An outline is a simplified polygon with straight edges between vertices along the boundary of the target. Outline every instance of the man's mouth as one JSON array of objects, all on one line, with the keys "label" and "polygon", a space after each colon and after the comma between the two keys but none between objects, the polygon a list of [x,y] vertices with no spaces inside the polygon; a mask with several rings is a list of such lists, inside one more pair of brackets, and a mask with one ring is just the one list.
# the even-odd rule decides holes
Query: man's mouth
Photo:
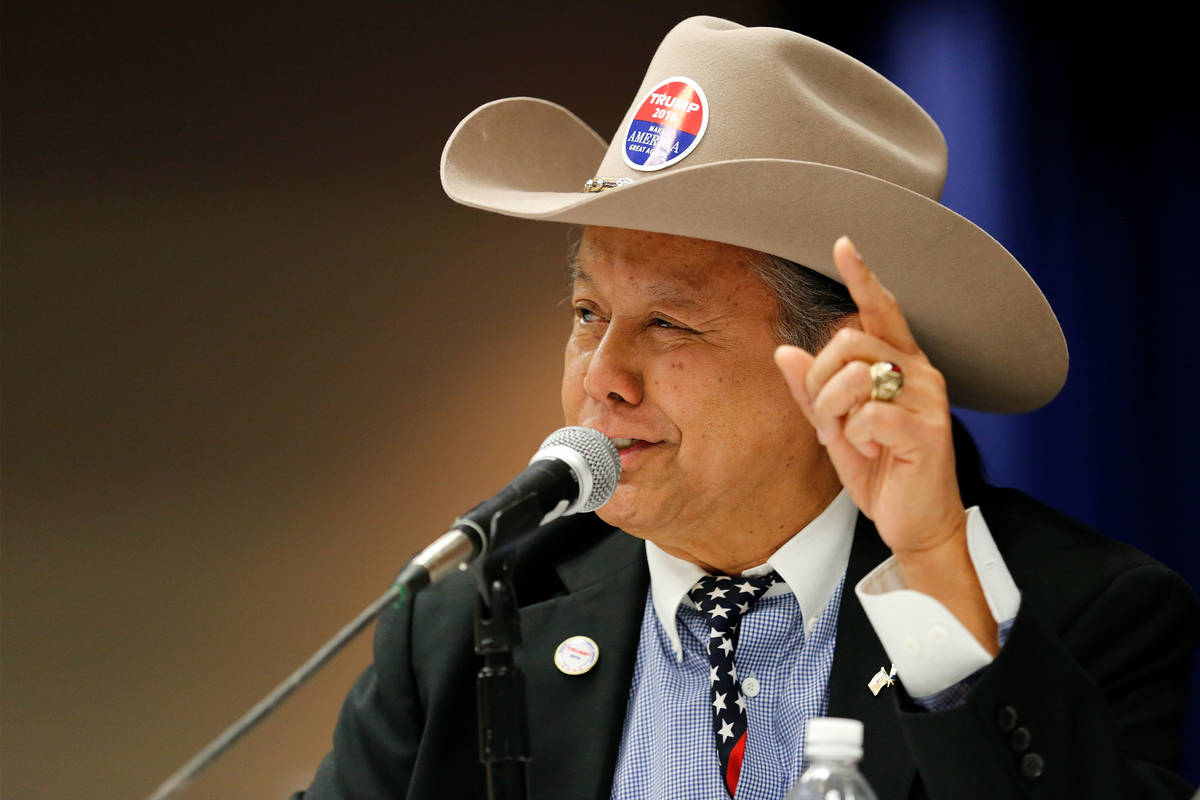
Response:
[{"label": "man's mouth", "polygon": [[609,437],[618,450],[623,450],[635,447],[646,447],[662,443],[661,440],[657,441],[644,440],[636,438],[614,437]]},{"label": "man's mouth", "polygon": [[653,442],[641,439],[622,437],[610,437],[619,454],[623,468],[628,468],[642,453],[662,442]]}]

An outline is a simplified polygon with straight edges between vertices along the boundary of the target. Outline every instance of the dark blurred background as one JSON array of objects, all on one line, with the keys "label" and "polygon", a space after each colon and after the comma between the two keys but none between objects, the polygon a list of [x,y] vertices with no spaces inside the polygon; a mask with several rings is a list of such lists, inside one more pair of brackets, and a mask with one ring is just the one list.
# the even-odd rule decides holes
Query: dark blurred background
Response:
[{"label": "dark blurred background", "polygon": [[[481,102],[522,93],[565,103],[606,137],[613,133],[662,34],[694,12],[795,29],[844,49],[890,77],[928,109],[947,134],[951,167],[944,201],[1004,242],[1043,287],[1064,326],[1073,359],[1066,391],[1044,410],[1017,418],[963,415],[982,444],[994,482],[1017,486],[1110,534],[1144,549],[1200,585],[1200,545],[1192,507],[1199,441],[1191,334],[1198,283],[1190,245],[1198,207],[1193,38],[1168,9],[1142,5],[1120,18],[1019,2],[736,2],[417,4],[368,0],[357,3],[5,3],[3,10],[3,455],[1,793],[5,798],[140,798],[233,720],[386,586],[400,565],[462,510],[501,486],[560,421],[557,392],[561,340],[568,324],[561,271],[566,229],[467,211],[443,198],[436,174],[441,145],[458,120]],[[370,656],[366,636],[183,795],[189,798],[280,797],[306,784],[327,746],[340,699]],[[1198,781],[1199,712],[1193,700],[1186,775]]]}]

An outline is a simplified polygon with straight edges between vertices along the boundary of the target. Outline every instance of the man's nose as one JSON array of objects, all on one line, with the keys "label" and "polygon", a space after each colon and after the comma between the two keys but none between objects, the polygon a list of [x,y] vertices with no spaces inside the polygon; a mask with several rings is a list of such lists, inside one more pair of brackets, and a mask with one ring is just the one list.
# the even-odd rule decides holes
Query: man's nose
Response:
[{"label": "man's nose", "polygon": [[584,388],[590,397],[601,404],[610,405],[627,404],[637,406],[643,399],[643,382],[636,341],[629,334],[610,325],[598,346],[592,353],[584,379]]}]

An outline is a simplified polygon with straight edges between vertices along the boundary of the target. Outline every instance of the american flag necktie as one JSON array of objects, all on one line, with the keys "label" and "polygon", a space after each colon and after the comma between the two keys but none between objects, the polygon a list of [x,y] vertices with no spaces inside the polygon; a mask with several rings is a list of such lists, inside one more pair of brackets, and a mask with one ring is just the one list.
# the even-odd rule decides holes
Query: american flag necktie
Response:
[{"label": "american flag necktie", "polygon": [[750,578],[733,578],[723,575],[702,577],[689,592],[689,596],[709,623],[711,630],[708,644],[714,733],[722,774],[729,796],[734,797],[747,742],[747,727],[744,696],[734,663],[740,620],[754,602],[764,594],[768,588],[780,579],[774,571],[766,575]]}]

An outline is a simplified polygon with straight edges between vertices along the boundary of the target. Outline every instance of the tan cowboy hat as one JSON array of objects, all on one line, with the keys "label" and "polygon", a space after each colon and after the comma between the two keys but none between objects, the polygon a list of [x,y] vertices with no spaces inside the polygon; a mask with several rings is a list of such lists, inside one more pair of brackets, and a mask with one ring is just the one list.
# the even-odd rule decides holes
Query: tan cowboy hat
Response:
[{"label": "tan cowboy hat", "polygon": [[1067,368],[1066,343],[1053,312],[1036,284],[1007,250],[976,225],[938,203],[947,168],[945,141],[935,123],[912,99],[880,75],[849,56],[803,35],[776,28],[748,28],[710,16],[681,21],[663,40],[623,122],[609,144],[563,106],[532,98],[508,98],[480,106],[456,127],[444,149],[440,171],[445,192],[458,203],[517,217],[645,230],[724,242],[779,255],[838,280],[831,253],[833,241],[849,233],[875,272],[896,295],[921,347],[947,378],[951,402],[964,407],[997,412],[1027,411],[1048,403],[1064,385]]}]

